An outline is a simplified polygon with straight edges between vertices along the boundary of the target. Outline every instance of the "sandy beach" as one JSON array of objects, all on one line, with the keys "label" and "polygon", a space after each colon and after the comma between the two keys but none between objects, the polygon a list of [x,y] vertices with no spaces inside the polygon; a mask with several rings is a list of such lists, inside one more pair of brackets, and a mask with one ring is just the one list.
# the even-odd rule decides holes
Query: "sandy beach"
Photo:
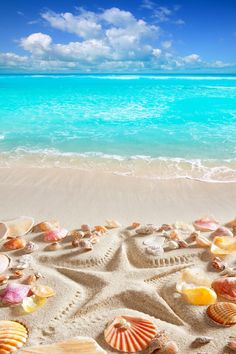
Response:
[{"label": "sandy beach", "polygon": [[[29,315],[22,314],[15,308],[6,307],[1,309],[1,319],[19,319],[27,324],[30,332],[29,345],[46,344],[80,335],[93,337],[109,354],[117,352],[107,345],[104,339],[103,331],[107,322],[117,315],[131,315],[153,320],[159,330],[165,329],[178,345],[180,354],[199,353],[221,354],[230,352],[224,347],[231,335],[235,335],[234,327],[224,328],[210,324],[205,313],[206,307],[188,305],[174,290],[178,271],[189,266],[198,265],[213,279],[217,275],[209,267],[209,257],[204,249],[196,248],[179,249],[165,253],[163,257],[154,257],[145,253],[142,244],[146,236],[135,236],[126,231],[126,227],[135,221],[159,225],[179,221],[190,222],[203,215],[213,215],[221,222],[228,221],[235,217],[236,183],[207,183],[190,180],[152,180],[72,169],[40,168],[16,168],[2,168],[0,172],[0,191],[1,195],[0,214],[2,220],[13,218],[20,215],[31,215],[36,222],[53,219],[59,220],[61,225],[69,230],[77,228],[86,223],[90,225],[104,224],[106,219],[117,219],[123,226],[118,229],[110,230],[93,249],[93,251],[82,254],[72,247],[70,238],[64,240],[62,250],[51,252],[45,251],[45,243],[40,235],[30,234],[25,237],[38,243],[39,250],[33,253],[34,261],[31,269],[40,271],[44,276],[43,282],[55,289],[57,295],[48,301],[44,307]],[[196,337],[203,335],[209,336],[214,339],[203,347],[194,348],[190,345]],[[25,252],[11,250],[10,255],[14,259]],[[228,259],[231,265],[235,267],[235,256]]]}]

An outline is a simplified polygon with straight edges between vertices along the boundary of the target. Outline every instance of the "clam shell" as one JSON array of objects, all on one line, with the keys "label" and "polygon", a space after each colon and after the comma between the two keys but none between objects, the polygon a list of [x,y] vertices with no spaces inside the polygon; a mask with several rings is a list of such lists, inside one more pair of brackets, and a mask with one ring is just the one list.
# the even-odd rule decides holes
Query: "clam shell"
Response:
[{"label": "clam shell", "polygon": [[0,224],[0,242],[1,242],[7,238],[8,230],[8,228],[6,224],[2,222]]},{"label": "clam shell", "polygon": [[26,241],[23,239],[19,237],[18,238],[14,238],[10,239],[4,243],[4,248],[7,250],[14,250],[23,249],[26,245]]},{"label": "clam shell", "polygon": [[236,239],[235,237],[225,236],[216,236],[213,241],[211,247],[211,253],[215,255],[220,255],[224,256],[236,252]]},{"label": "clam shell", "polygon": [[53,353],[62,354],[70,354],[74,353],[81,354],[107,354],[107,352],[100,347],[94,339],[87,337],[76,337],[76,338],[60,342],[47,345],[43,345],[26,348],[21,351],[21,354],[55,354]]},{"label": "clam shell", "polygon": [[0,254],[0,274],[4,273],[9,267],[11,262],[10,256],[9,258],[8,256],[4,254]]},{"label": "clam shell", "polygon": [[28,336],[28,331],[26,327],[22,324],[18,322],[14,321],[9,321],[3,320],[1,321],[0,322],[0,353],[5,354],[10,354],[17,351],[18,350],[26,343]]},{"label": "clam shell", "polygon": [[56,229],[58,229],[60,226],[59,222],[55,220],[51,220],[49,221],[44,221],[39,223],[33,227],[32,231],[35,232],[43,232],[50,231]]},{"label": "clam shell", "polygon": [[7,236],[11,238],[12,237],[24,236],[26,234],[31,230],[34,224],[34,219],[31,217],[25,216],[21,216],[17,218],[12,220],[5,221],[5,225],[6,224],[8,229]]},{"label": "clam shell", "polygon": [[212,288],[214,289],[218,296],[220,296],[232,301],[236,301],[236,277],[225,277],[223,278],[218,278],[214,280],[212,284]]},{"label": "clam shell", "polygon": [[236,304],[231,303],[227,302],[218,302],[209,306],[207,309],[207,315],[215,322],[223,326],[230,326],[236,324]]},{"label": "clam shell", "polygon": [[155,325],[151,321],[144,319],[136,317],[120,316],[115,318],[109,323],[107,325],[104,331],[104,336],[107,343],[113,348],[119,351],[132,353],[137,352],[143,350],[148,347],[151,341],[157,334],[157,330]]},{"label": "clam shell", "polygon": [[53,229],[55,230],[50,230],[45,232],[44,235],[44,241],[47,242],[58,242],[65,238],[67,236],[68,232],[68,230],[64,229]]},{"label": "clam shell", "polygon": [[194,227],[198,230],[203,232],[214,231],[218,229],[219,225],[219,223],[212,217],[203,217],[203,218],[196,220],[193,223]]},{"label": "clam shell", "polygon": [[31,288],[31,291],[37,296],[41,298],[46,298],[54,296],[56,294],[54,290],[48,286],[39,284],[37,284]]}]

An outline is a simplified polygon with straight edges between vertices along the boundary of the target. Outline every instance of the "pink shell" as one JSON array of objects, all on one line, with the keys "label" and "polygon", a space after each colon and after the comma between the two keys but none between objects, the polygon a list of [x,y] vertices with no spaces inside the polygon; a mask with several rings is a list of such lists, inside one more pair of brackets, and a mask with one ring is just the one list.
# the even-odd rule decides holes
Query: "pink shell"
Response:
[{"label": "pink shell", "polygon": [[4,290],[2,292],[0,296],[0,298],[3,304],[10,305],[15,305],[21,303],[25,297],[27,297],[28,294],[31,286],[22,284],[15,283],[10,283],[12,284],[8,284]]},{"label": "pink shell", "polygon": [[44,241],[47,242],[56,242],[60,241],[66,237],[68,233],[68,230],[64,229],[56,229],[54,230],[50,230],[44,233]]},{"label": "pink shell", "polygon": [[218,278],[212,282],[212,287],[218,295],[232,301],[236,301],[236,277],[227,277],[223,278]]},{"label": "pink shell", "polygon": [[219,228],[219,224],[214,218],[210,217],[203,217],[203,218],[196,220],[193,223],[194,227],[198,230],[204,232],[210,231],[214,231],[218,229]]}]

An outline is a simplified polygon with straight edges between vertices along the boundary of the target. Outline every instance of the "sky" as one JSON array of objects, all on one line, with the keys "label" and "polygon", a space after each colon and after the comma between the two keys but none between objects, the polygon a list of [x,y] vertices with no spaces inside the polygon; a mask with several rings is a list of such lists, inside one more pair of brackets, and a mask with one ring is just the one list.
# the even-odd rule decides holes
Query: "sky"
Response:
[{"label": "sky", "polygon": [[236,0],[109,0],[89,0],[85,1],[75,0],[1,0],[0,5],[0,73],[7,73],[140,73],[192,73],[205,72],[236,73]]}]

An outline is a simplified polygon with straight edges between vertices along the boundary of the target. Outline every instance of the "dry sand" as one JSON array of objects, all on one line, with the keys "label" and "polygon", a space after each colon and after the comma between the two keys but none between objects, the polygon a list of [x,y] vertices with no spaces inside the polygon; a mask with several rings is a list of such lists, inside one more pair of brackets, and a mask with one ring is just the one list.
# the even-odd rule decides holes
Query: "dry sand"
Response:
[{"label": "dry sand", "polygon": [[[41,281],[53,287],[57,293],[41,310],[29,315],[22,315],[17,308],[4,308],[0,310],[1,318],[19,319],[25,322],[30,330],[30,344],[48,343],[81,335],[93,337],[109,354],[114,352],[104,341],[102,334],[106,323],[116,315],[129,314],[152,319],[159,329],[166,329],[179,346],[181,354],[198,353],[220,354],[228,353],[224,346],[229,336],[235,334],[235,328],[223,328],[212,325],[205,316],[206,307],[199,307],[188,305],[174,291],[177,271],[192,264],[199,265],[212,277],[217,277],[208,267],[209,259],[206,251],[196,248],[167,252],[162,259],[144,253],[142,243],[146,236],[133,236],[124,231],[125,227],[133,221],[159,224],[180,221],[189,222],[206,214],[212,214],[221,221],[227,221],[235,217],[236,184],[206,183],[188,180],[159,181],[70,169],[22,168],[0,168],[0,192],[1,196],[0,211],[1,219],[6,219],[21,215],[29,215],[34,217],[36,222],[48,219],[58,219],[64,227],[69,229],[78,228],[81,224],[88,223],[92,225],[103,224],[106,219],[115,219],[122,223],[123,228],[110,231],[108,235],[103,236],[92,252],[81,254],[70,246],[70,239],[64,241],[62,250],[53,252],[45,251],[45,244],[40,236],[32,234],[25,236],[39,244],[39,251],[35,252],[32,268],[44,274],[45,278]],[[201,348],[192,348],[191,343],[198,335],[207,335],[215,338],[212,342]],[[17,257],[22,253],[13,251],[10,256]],[[236,267],[235,257],[228,260]]]}]

